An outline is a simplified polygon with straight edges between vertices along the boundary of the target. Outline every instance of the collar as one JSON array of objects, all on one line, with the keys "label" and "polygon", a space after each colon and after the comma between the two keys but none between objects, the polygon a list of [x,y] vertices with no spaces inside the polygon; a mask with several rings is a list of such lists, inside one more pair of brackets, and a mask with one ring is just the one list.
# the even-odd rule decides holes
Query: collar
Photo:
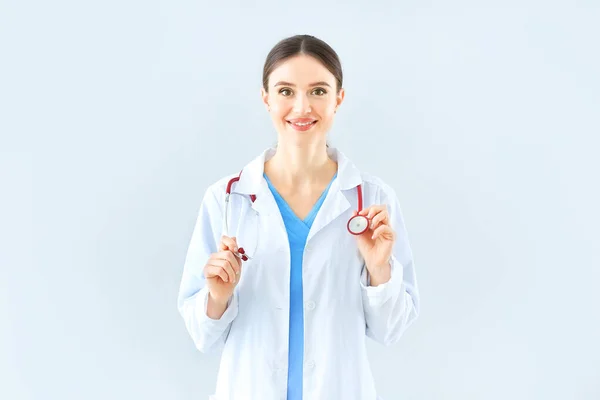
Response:
[{"label": "collar", "polygon": [[[276,147],[271,147],[266,149],[258,156],[245,166],[241,173],[240,179],[231,190],[234,192],[247,195],[260,193],[266,189],[268,190],[268,186],[263,177],[265,162],[274,156],[276,151]],[[327,147],[327,153],[330,158],[338,163],[337,179],[339,190],[346,190],[353,189],[362,183],[362,179],[361,174],[357,167],[339,150],[332,147]]]}]

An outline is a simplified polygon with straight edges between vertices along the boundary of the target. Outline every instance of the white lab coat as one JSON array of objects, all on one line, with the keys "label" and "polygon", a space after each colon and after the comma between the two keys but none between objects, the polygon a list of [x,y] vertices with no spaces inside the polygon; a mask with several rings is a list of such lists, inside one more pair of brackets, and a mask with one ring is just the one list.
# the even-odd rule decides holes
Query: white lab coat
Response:
[{"label": "white lab coat", "polygon": [[[303,398],[313,400],[378,400],[368,359],[365,340],[367,336],[384,345],[390,345],[398,341],[405,330],[418,317],[419,297],[412,254],[399,203],[394,190],[377,177],[361,172],[339,151],[330,147],[328,151],[330,157],[338,162],[338,176],[333,182],[309,232],[303,258],[304,344]],[[256,201],[252,204],[248,196],[231,195],[229,234],[246,240],[237,244],[250,250],[256,247],[255,258],[242,264],[241,278],[225,312],[218,321],[206,316],[207,290],[203,276],[203,268],[211,253],[216,252],[223,230],[222,216],[227,182],[238,173],[223,178],[209,187],[204,196],[186,257],[178,299],[178,308],[196,347],[203,352],[222,351],[215,393],[209,400],[285,400],[287,387],[290,268],[290,250],[285,227],[277,205],[263,176],[264,164],[276,151],[270,147],[244,168],[239,181],[233,185],[232,191],[245,195],[256,194]],[[397,235],[391,262],[392,273],[390,281],[375,287],[369,286],[365,265],[356,245],[356,238],[347,231],[347,222],[357,207],[357,185],[363,183],[364,208],[378,204],[387,204],[391,223]]]}]

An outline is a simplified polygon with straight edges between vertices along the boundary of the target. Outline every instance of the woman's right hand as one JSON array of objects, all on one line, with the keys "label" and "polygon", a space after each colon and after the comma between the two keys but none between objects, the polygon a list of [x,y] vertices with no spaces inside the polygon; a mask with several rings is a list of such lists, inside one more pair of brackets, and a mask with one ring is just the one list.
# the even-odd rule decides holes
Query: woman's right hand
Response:
[{"label": "woman's right hand", "polygon": [[233,252],[239,251],[235,237],[222,236],[219,248],[219,252],[211,254],[211,255],[204,268],[204,275],[206,279],[210,298],[219,305],[226,305],[241,277],[241,260]]}]

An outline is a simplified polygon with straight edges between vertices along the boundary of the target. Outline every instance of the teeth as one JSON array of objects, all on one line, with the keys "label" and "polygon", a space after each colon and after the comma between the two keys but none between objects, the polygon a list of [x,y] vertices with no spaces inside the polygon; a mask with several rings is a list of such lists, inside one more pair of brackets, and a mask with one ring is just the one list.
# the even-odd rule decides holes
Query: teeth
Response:
[{"label": "teeth", "polygon": [[309,122],[307,123],[293,123],[294,125],[301,126],[305,126],[310,125],[314,122]]}]

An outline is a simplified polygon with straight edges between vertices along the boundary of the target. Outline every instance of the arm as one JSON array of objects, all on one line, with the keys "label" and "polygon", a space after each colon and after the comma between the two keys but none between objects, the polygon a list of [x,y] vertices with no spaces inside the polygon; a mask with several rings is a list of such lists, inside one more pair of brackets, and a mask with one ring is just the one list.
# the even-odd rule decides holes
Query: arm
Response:
[{"label": "arm", "polygon": [[361,277],[361,286],[366,325],[366,332],[367,336],[384,345],[390,345],[398,341],[404,332],[418,316],[419,310],[419,297],[412,253],[409,243],[398,199],[391,188],[385,186],[385,191],[381,189],[378,204],[387,204],[390,218],[390,224],[396,233],[396,237],[390,261],[390,272],[389,277],[377,277],[373,280],[368,276],[366,266],[363,266]]},{"label": "arm", "polygon": [[197,348],[202,352],[208,353],[218,349],[225,343],[231,324],[238,312],[236,291],[226,304],[216,304],[210,298],[204,277],[203,269],[211,254],[216,252],[221,235],[222,221],[222,209],[214,193],[209,188],[204,196],[186,256],[177,302],[179,312],[183,318],[188,332]]}]

